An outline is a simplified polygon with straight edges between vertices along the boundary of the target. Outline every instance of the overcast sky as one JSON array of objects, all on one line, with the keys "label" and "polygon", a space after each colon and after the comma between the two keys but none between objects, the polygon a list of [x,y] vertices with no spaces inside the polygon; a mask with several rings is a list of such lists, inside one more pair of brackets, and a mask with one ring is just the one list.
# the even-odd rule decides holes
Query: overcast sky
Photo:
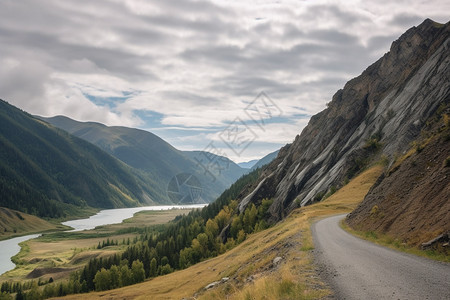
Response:
[{"label": "overcast sky", "polygon": [[450,1],[287,1],[247,1],[243,0],[211,1],[164,0],[156,1],[134,0],[86,1],[74,0],[0,0],[0,98],[30,113],[45,116],[64,115],[77,120],[140,128],[155,133],[181,150],[207,150],[225,155],[238,162],[258,158],[292,141],[307,123],[310,116],[322,110],[335,92],[389,50],[390,44],[409,28],[420,24],[426,17],[445,24],[449,21]]}]

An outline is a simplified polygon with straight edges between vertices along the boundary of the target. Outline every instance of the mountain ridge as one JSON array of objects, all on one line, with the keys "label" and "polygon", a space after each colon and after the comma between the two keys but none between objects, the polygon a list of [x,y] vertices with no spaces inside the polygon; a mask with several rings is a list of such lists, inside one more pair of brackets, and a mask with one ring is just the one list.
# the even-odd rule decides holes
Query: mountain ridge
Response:
[{"label": "mountain ridge", "polygon": [[450,90],[448,78],[449,70],[449,60],[448,53],[450,24],[439,24],[427,19],[421,25],[411,28],[393,42],[389,52],[367,68],[361,75],[347,82],[343,89],[337,91],[326,109],[312,117],[308,124],[292,143],[283,147],[276,158],[265,170],[256,184],[246,189],[241,199],[240,208],[241,213],[251,203],[258,203],[264,198],[274,198],[271,208],[272,221],[280,220],[296,207],[319,201],[329,192],[343,185],[349,179],[357,174],[375,159],[380,159],[384,155],[391,164],[396,155],[408,149],[410,143],[417,138],[422,128],[444,100],[449,98]]},{"label": "mountain ridge", "polygon": [[39,117],[38,118],[89,142],[97,146],[128,165],[144,172],[157,184],[153,188],[164,193],[168,186],[169,182],[176,176],[180,174],[192,174],[198,179],[202,189],[202,198],[207,202],[212,202],[228,187],[246,172],[246,171],[227,158],[201,151],[180,151],[153,133],[144,130],[119,126],[108,126],[95,122],[79,122],[64,116],[56,116],[51,118]]},{"label": "mountain ridge", "polygon": [[245,162],[237,163],[240,167],[248,169],[250,169],[259,161],[258,159],[254,159],[254,160],[247,161]]}]

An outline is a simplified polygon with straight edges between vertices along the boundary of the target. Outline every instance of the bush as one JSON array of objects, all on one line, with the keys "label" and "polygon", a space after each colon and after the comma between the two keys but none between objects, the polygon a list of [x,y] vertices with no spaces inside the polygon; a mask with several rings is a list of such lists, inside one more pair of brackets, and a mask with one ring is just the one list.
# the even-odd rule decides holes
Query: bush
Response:
[{"label": "bush", "polygon": [[373,151],[375,151],[381,148],[382,144],[383,143],[380,143],[378,139],[374,138],[369,138],[371,139],[366,140],[366,142],[363,148],[366,149]]},{"label": "bush", "polygon": [[173,272],[174,271],[172,267],[168,264],[167,264],[163,266],[162,266],[160,271],[160,275],[165,275]]}]

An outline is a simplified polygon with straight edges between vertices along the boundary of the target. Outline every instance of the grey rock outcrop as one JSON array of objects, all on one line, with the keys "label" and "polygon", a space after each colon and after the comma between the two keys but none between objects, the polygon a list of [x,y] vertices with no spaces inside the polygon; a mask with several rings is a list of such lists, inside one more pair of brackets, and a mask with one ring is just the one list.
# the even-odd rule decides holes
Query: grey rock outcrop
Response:
[{"label": "grey rock outcrop", "polygon": [[317,200],[333,186],[338,186],[358,172],[370,156],[384,154],[390,159],[408,149],[412,141],[416,139],[426,122],[434,113],[442,102],[448,101],[450,94],[450,37],[450,23],[443,25],[427,19],[421,25],[411,28],[392,44],[390,51],[369,67],[359,76],[351,80],[340,90],[336,92],[327,109],[312,117],[308,125],[295,139],[293,143],[282,148],[277,157],[264,171],[258,183],[250,189],[238,208],[242,212],[249,203],[257,202],[264,198],[273,198],[274,202],[269,210],[274,221],[281,219],[299,204],[303,206]]}]

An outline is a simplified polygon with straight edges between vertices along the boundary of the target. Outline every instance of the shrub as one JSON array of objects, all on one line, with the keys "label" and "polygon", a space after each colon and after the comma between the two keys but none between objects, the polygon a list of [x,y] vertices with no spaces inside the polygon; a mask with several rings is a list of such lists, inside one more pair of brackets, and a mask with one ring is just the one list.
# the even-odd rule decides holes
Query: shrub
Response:
[{"label": "shrub", "polygon": [[371,210],[370,213],[371,216],[376,215],[378,213],[379,209],[378,205],[374,205]]}]

